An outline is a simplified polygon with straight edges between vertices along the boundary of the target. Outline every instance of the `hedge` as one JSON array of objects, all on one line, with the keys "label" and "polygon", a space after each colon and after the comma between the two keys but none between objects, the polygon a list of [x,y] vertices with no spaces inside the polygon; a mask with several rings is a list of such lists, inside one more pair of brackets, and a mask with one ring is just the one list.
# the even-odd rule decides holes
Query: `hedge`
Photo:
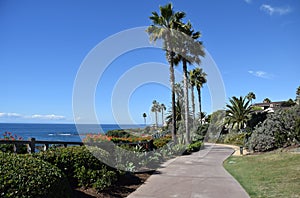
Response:
[{"label": "hedge", "polygon": [[[89,147],[89,149],[83,146],[73,146],[71,147],[63,148],[63,147],[52,149],[34,154],[35,157],[48,162],[56,166],[63,171],[72,186],[89,187],[94,187],[98,190],[102,190],[111,185],[115,182],[117,178],[116,171],[103,163],[107,160],[109,155],[108,152],[96,147]],[[92,153],[89,151],[92,150]],[[101,160],[98,159],[101,158]]]},{"label": "hedge", "polygon": [[30,155],[20,155],[0,152],[0,197],[12,197],[16,198],[23,197],[71,197],[72,192],[67,180],[65,176],[60,169],[46,162],[39,159],[34,158]]}]

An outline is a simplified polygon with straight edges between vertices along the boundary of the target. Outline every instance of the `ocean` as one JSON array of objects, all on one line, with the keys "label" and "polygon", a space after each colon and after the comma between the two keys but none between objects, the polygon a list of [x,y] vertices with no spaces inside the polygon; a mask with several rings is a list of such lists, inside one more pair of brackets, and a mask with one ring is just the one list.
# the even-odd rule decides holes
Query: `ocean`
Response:
[{"label": "ocean", "polygon": [[99,129],[99,125],[91,124],[86,124],[76,125],[79,127],[80,135],[77,128],[75,124],[31,124],[27,123],[23,124],[19,123],[0,123],[0,139],[3,138],[3,134],[6,132],[10,132],[14,135],[16,135],[24,140],[28,140],[30,138],[36,138],[36,140],[59,141],[70,141],[81,142],[84,137],[88,134],[94,134],[105,133],[110,130],[119,129],[142,128],[146,127],[143,125],[127,125],[105,124],[101,124]]}]

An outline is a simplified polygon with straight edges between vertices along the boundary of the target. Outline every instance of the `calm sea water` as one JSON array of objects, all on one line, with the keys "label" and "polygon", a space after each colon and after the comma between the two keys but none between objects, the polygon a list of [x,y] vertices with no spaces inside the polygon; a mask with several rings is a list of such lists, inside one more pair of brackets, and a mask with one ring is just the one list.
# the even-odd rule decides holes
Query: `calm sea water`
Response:
[{"label": "calm sea water", "polygon": [[[142,125],[126,125],[106,124],[102,124],[100,129],[98,125],[85,124],[83,125],[77,125],[77,129],[75,124],[24,124],[16,123],[18,124],[6,123],[0,123],[0,138],[4,138],[2,134],[6,132],[10,132],[14,135],[21,137],[26,140],[32,137],[36,138],[36,140],[61,141],[82,141],[81,138],[84,138],[86,134],[93,133],[105,133],[110,130],[118,129],[141,128],[145,127]],[[80,134],[77,132],[80,131]]]}]

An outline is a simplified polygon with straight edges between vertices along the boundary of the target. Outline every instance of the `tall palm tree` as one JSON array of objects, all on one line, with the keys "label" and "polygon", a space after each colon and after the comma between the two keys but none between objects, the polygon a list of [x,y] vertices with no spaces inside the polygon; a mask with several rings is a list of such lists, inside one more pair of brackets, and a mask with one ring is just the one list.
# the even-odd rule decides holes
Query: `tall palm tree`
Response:
[{"label": "tall palm tree", "polygon": [[[185,114],[184,110],[183,105],[184,107],[184,102],[183,97],[184,99],[184,93],[183,86],[182,82],[178,83],[175,83],[174,87],[176,98],[176,105],[180,107],[181,113],[180,111],[180,116],[181,114],[184,120],[184,112]],[[177,109],[178,111],[178,108]]]},{"label": "tall palm tree", "polygon": [[144,114],[142,115],[144,119],[144,123],[146,126],[146,120],[147,114],[146,113],[142,113]]},{"label": "tall palm tree", "polygon": [[157,113],[161,111],[160,106],[160,105],[155,99],[152,103],[151,111],[155,113],[155,126],[158,127],[158,118]]},{"label": "tall palm tree", "polygon": [[162,103],[160,106],[161,111],[162,115],[162,126],[164,126],[164,111],[166,110],[166,106]]},{"label": "tall palm tree", "polygon": [[297,89],[296,94],[296,104],[300,105],[300,85]]},{"label": "tall palm tree", "polygon": [[252,104],[252,100],[254,99],[255,100],[256,99],[256,95],[252,92],[249,92],[246,97],[250,102],[251,100],[251,106]]},{"label": "tall palm tree", "polygon": [[195,119],[195,99],[194,92],[195,82],[192,78],[193,72],[192,70],[190,71],[189,72],[189,80],[191,92],[191,96],[192,108],[192,115],[194,121]]},{"label": "tall palm tree", "polygon": [[250,100],[246,101],[246,97],[242,97],[238,98],[234,96],[230,99],[229,100],[230,104],[228,104],[226,105],[227,109],[226,112],[227,124],[232,124],[232,127],[233,129],[236,124],[238,130],[243,129],[246,125],[247,122],[250,118],[251,113]]},{"label": "tall palm tree", "polygon": [[199,108],[200,116],[200,123],[202,123],[202,116],[201,111],[202,113],[201,98],[201,89],[203,86],[207,81],[206,76],[208,75],[204,72],[203,72],[202,68],[196,68],[192,70],[191,77],[191,81],[193,81],[195,86],[198,93]]},{"label": "tall palm tree", "polygon": [[178,28],[182,34],[179,34],[177,38],[178,38],[179,50],[180,51],[176,56],[174,60],[175,65],[178,65],[180,61],[182,62],[183,70],[183,75],[184,109],[184,116],[186,135],[186,142],[189,143],[190,141],[189,120],[189,109],[188,88],[188,78],[187,63],[191,64],[195,63],[200,64],[200,56],[204,56],[205,55],[204,51],[202,47],[202,43],[196,40],[201,36],[200,32],[194,32],[194,31],[190,22],[185,23],[187,24],[180,24]]},{"label": "tall palm tree", "polygon": [[170,66],[170,81],[172,92],[171,99],[172,97],[172,138],[175,143],[176,141],[176,123],[175,114],[176,110],[174,84],[175,84],[174,65],[174,59],[175,53],[172,46],[172,42],[173,40],[171,36],[174,30],[178,29],[178,27],[182,20],[185,16],[185,12],[174,12],[173,7],[171,3],[164,6],[160,6],[160,15],[156,12],[152,12],[152,16],[150,16],[150,20],[151,20],[153,24],[147,28],[146,32],[150,35],[150,40],[154,42],[159,39],[163,39],[164,43],[164,47],[166,52],[166,57],[168,62]]}]

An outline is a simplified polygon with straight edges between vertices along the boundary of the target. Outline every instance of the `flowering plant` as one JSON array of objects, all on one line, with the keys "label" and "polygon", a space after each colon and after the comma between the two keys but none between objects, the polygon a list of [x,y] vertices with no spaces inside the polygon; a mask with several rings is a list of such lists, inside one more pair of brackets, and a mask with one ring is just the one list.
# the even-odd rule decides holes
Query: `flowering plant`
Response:
[{"label": "flowering plant", "polygon": [[[16,135],[17,134],[12,134],[11,132],[7,132],[7,131],[2,134],[2,138],[0,138],[0,140],[23,140],[23,138]],[[5,152],[11,153],[14,152],[14,145],[12,144],[0,144],[0,151]],[[18,153],[27,153],[27,147],[24,145],[22,145],[16,144],[17,149]]]},{"label": "flowering plant", "polygon": [[0,139],[7,140],[23,140],[23,138],[21,137],[19,137],[15,134],[14,136],[11,132],[7,132],[7,131],[3,133],[3,138],[0,138]]}]

